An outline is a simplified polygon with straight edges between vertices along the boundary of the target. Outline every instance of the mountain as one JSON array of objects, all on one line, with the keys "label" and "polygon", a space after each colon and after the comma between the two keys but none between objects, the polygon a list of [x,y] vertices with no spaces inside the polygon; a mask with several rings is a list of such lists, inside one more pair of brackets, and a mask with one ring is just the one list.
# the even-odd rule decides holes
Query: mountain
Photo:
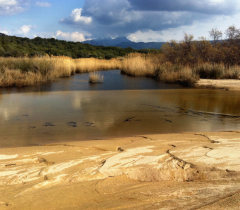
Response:
[{"label": "mountain", "polygon": [[6,34],[2,33],[0,33],[0,37],[7,36]]},{"label": "mountain", "polygon": [[92,40],[88,40],[84,42],[81,43],[83,43],[92,44],[90,45],[105,46],[114,46],[124,42],[132,42],[125,37],[119,37],[114,39],[108,38],[101,38]]},{"label": "mountain", "polygon": [[162,45],[166,42],[146,42],[148,43],[140,42],[125,42],[121,43],[114,46],[125,48],[126,48],[130,47],[137,50],[144,49],[161,49]]},{"label": "mountain", "polygon": [[92,40],[88,40],[82,43],[85,43],[98,46],[113,46],[117,47],[126,48],[130,47],[137,50],[144,49],[160,49],[161,47],[165,42],[145,42],[147,43],[141,42],[133,42],[128,39],[125,37],[119,37],[114,39],[108,38],[101,38]]}]

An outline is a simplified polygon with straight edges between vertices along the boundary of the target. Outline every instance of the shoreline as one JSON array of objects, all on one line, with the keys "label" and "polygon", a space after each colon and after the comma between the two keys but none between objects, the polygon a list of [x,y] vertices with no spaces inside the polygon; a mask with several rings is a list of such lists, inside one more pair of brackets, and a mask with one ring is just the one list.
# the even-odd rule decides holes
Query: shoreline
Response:
[{"label": "shoreline", "polygon": [[[240,165],[239,161],[240,155],[240,131],[226,131],[222,132],[192,132],[136,136],[120,138],[112,138],[108,140],[96,140],[48,144],[44,146],[21,147],[0,149],[0,182],[1,186],[0,193],[0,209],[68,209],[124,209],[193,209],[234,209],[240,205]],[[228,205],[231,200],[231,207]]]},{"label": "shoreline", "polygon": [[238,79],[201,79],[197,82],[196,87],[197,88],[205,88],[216,89],[231,90],[235,90],[240,91],[240,80]]}]

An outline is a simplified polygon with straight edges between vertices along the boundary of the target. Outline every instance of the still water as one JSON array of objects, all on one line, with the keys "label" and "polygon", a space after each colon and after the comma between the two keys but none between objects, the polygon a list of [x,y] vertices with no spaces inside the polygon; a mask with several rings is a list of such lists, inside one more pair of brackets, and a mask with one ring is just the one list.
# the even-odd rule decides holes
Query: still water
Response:
[{"label": "still water", "polygon": [[63,78],[56,82],[32,87],[22,88],[16,88],[0,89],[0,147],[6,147],[21,146],[42,145],[50,143],[96,139],[103,139],[117,137],[162,133],[185,132],[213,131],[232,130],[240,130],[240,96],[239,92],[232,91],[182,88],[182,86],[160,83],[148,78],[134,78],[123,75],[118,70],[101,72],[104,76],[104,80],[102,84],[88,84],[89,74],[80,74],[67,78]]}]

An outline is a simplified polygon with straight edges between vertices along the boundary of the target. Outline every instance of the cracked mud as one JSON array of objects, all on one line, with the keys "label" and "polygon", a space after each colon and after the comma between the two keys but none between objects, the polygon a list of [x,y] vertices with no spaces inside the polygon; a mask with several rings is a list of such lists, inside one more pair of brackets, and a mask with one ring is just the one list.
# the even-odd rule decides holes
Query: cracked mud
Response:
[{"label": "cracked mud", "polygon": [[35,147],[0,149],[0,209],[26,209],[66,209],[70,206],[74,209],[181,209],[237,209],[240,204],[240,165],[239,161],[240,155],[240,136],[238,132],[167,134],[138,136],[118,139],[91,141],[72,142]]}]

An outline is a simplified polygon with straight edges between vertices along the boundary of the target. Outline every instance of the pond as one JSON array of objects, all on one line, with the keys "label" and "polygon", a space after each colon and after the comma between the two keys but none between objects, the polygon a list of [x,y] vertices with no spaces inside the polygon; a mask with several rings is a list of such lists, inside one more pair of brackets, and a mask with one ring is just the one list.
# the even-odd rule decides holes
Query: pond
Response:
[{"label": "pond", "polygon": [[42,145],[50,143],[96,139],[109,139],[115,137],[119,137],[162,133],[187,132],[240,130],[240,111],[239,107],[240,101],[240,96],[239,92],[222,90],[194,89],[184,88],[178,85],[159,83],[152,79],[148,78],[135,78],[120,74],[119,70],[101,72],[104,77],[103,84],[88,84],[89,73],[77,74],[68,78],[63,78],[55,82],[31,87],[21,88],[2,88],[0,94],[0,147],[16,147],[23,146]]}]

